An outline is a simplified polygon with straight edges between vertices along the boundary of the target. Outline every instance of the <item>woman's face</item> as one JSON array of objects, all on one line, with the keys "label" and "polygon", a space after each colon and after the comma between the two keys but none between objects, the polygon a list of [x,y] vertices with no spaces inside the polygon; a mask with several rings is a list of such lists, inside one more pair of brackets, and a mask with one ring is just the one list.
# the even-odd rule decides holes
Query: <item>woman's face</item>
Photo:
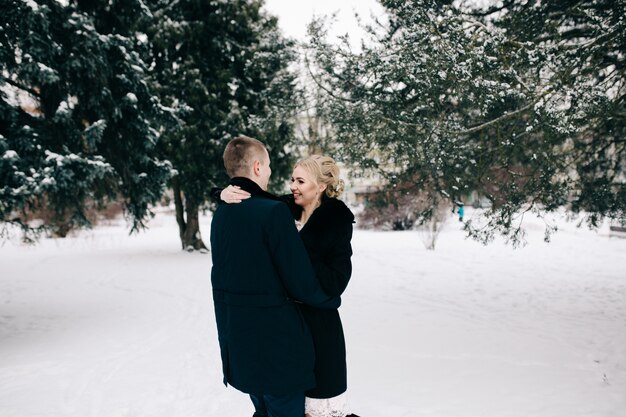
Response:
[{"label": "woman's face", "polygon": [[296,166],[293,170],[290,189],[294,197],[295,203],[303,207],[306,207],[310,205],[316,205],[321,198],[321,192],[326,188],[325,185],[320,186],[320,185],[316,183],[312,176],[307,170],[300,166]]}]

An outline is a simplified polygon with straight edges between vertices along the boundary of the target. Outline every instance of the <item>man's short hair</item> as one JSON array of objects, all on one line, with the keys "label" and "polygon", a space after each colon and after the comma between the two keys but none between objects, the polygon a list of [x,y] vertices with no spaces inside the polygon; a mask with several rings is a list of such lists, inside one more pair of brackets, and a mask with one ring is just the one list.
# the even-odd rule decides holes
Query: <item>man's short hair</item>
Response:
[{"label": "man's short hair", "polygon": [[230,177],[244,176],[245,177],[249,176],[254,160],[262,159],[267,150],[264,144],[260,141],[256,139],[242,135],[230,141],[225,148],[223,155],[224,165],[227,172]]}]

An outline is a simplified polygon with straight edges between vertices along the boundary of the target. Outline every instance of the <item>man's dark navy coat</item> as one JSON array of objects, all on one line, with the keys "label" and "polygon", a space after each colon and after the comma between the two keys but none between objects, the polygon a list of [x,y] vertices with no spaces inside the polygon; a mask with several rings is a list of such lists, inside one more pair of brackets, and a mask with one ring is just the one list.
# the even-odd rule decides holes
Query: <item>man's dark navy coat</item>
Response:
[{"label": "man's dark navy coat", "polygon": [[314,349],[310,333],[295,300],[324,307],[338,308],[339,298],[330,299],[322,290],[314,272],[287,205],[263,190],[250,179],[236,177],[230,182],[251,193],[252,197],[239,204],[219,206],[213,217],[211,229],[211,242],[213,266],[211,276],[218,334],[223,366],[224,382],[246,393],[261,395],[284,395],[306,390],[315,386],[314,369]]}]

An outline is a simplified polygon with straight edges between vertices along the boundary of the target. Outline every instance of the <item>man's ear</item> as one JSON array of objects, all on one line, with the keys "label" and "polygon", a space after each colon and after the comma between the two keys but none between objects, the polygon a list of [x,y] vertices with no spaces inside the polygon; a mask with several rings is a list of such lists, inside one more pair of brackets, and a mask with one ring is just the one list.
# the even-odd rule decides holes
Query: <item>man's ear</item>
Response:
[{"label": "man's ear", "polygon": [[255,176],[259,176],[261,171],[261,163],[259,160],[255,160],[253,163],[253,173]]}]

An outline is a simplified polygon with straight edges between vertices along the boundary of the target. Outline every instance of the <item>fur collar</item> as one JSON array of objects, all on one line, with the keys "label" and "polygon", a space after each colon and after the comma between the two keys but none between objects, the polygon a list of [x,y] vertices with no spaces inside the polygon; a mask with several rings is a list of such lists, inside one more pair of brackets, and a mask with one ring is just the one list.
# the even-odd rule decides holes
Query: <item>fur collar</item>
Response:
[{"label": "fur collar", "polygon": [[334,226],[354,222],[354,216],[353,214],[343,201],[333,198],[324,197],[321,204],[313,213],[307,223],[308,226],[313,227],[317,227]]}]

